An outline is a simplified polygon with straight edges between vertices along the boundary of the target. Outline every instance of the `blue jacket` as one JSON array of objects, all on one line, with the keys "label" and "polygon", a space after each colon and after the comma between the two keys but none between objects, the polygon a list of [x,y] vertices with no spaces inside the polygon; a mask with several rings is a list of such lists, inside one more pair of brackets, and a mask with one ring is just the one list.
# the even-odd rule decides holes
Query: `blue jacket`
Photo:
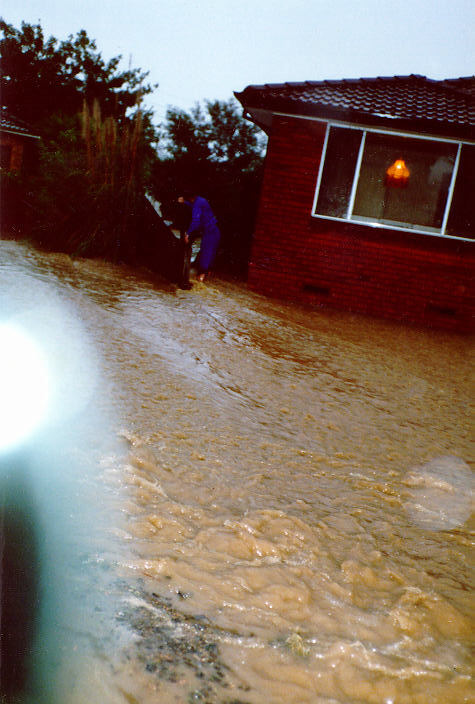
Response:
[{"label": "blue jacket", "polygon": [[201,196],[197,196],[192,205],[192,218],[187,232],[191,239],[196,238],[201,236],[201,246],[198,261],[198,265],[201,272],[207,272],[214,262],[220,239],[220,233],[216,219],[207,200]]},{"label": "blue jacket", "polygon": [[188,228],[188,234],[192,237],[202,237],[209,233],[214,232],[217,228],[217,221],[207,200],[201,196],[197,196],[192,205],[192,217],[191,222]]}]

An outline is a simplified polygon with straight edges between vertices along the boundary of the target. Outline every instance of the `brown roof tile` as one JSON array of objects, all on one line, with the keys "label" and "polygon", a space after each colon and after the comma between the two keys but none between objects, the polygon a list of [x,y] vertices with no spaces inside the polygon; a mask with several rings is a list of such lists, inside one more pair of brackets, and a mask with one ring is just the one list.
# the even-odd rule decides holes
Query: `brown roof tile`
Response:
[{"label": "brown roof tile", "polygon": [[252,85],[235,94],[246,109],[259,108],[266,110],[353,121],[364,121],[397,124],[434,133],[464,135],[475,140],[475,76],[437,81],[416,75],[402,76],[302,82],[276,84]]},{"label": "brown roof tile", "polygon": [[0,130],[21,134],[25,136],[37,138],[39,136],[34,134],[31,127],[30,127],[24,122],[12,116],[2,109],[0,112]]}]

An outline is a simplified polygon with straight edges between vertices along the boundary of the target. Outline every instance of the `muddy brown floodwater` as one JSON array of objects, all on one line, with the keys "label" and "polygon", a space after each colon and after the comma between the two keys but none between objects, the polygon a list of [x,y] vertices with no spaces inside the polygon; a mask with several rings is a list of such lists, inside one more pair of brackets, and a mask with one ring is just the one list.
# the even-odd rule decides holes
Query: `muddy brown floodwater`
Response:
[{"label": "muddy brown floodwater", "polygon": [[[45,635],[41,658],[43,687],[62,704],[139,704],[208,702],[214,704],[458,704],[475,701],[471,665],[473,598],[472,432],[471,419],[473,345],[468,338],[328,311],[313,311],[269,300],[246,290],[245,286],[216,279],[187,293],[141,272],[99,262],[39,253],[23,244],[0,241],[0,293],[8,301],[7,316],[22,315],[47,300],[66,306],[68,322],[79,325],[97,370],[87,404],[48,444],[49,457],[60,459],[62,477],[75,466],[60,502],[68,529],[45,543],[60,546],[50,554],[51,572],[61,574],[60,607],[46,606],[45,632],[56,629],[54,657]],[[50,482],[39,471],[38,509],[56,523]],[[48,623],[52,610],[62,614],[53,627]],[[75,510],[66,507],[69,493]]]}]

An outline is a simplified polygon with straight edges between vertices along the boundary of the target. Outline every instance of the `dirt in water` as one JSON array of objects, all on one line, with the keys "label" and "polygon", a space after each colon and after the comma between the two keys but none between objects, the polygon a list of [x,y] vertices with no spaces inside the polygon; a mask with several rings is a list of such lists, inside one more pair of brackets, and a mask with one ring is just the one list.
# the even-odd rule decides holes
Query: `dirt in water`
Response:
[{"label": "dirt in water", "polygon": [[19,243],[0,242],[0,294],[8,303],[5,309],[40,339],[58,379],[57,416],[26,449],[45,547],[46,591],[34,681],[47,700],[70,704],[206,702],[213,704],[457,704],[475,701],[471,678],[473,554],[471,403],[473,397],[472,344],[467,338],[329,311],[311,310],[266,299],[237,284],[216,279],[182,292],[148,274],[100,262],[39,253]]}]

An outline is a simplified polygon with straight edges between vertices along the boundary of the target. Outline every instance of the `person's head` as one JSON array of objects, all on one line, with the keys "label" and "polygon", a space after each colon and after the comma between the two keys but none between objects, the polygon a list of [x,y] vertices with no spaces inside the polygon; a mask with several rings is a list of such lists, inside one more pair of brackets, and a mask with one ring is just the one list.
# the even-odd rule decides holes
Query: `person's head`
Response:
[{"label": "person's head", "polygon": [[187,201],[192,202],[196,199],[197,195],[196,191],[190,188],[187,188],[182,191],[181,195],[178,200],[179,200],[179,202]]}]

